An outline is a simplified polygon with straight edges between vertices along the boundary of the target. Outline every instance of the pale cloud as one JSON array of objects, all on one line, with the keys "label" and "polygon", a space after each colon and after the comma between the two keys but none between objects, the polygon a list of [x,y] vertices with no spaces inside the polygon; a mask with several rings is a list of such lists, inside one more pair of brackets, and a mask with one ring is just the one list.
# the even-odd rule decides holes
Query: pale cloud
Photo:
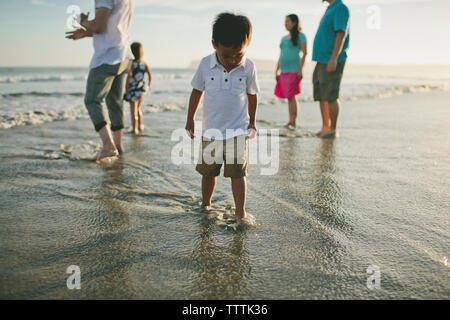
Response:
[{"label": "pale cloud", "polygon": [[46,2],[48,1],[43,0],[31,0],[31,4],[34,5],[41,6],[45,6],[52,7],[56,5],[54,4]]},{"label": "pale cloud", "polygon": [[345,0],[345,3],[349,5],[350,6],[360,6],[375,5],[384,4],[382,5],[402,4],[402,3],[406,4],[417,3],[431,2],[434,0]]},{"label": "pale cloud", "polygon": [[[302,7],[307,10],[321,8],[327,4],[322,4],[319,0],[300,3],[300,1],[286,0],[280,0],[276,1],[272,0],[249,0],[245,1],[241,0],[188,0],[190,1],[182,0],[135,0],[135,6],[141,6],[154,5],[164,7],[176,8],[190,11],[193,10],[199,10],[217,7],[230,6],[234,6],[238,8],[244,7],[256,9],[257,8],[265,9],[270,8]],[[363,6],[378,4],[385,4],[418,3],[431,2],[435,0],[344,0],[344,3],[350,6]]]}]

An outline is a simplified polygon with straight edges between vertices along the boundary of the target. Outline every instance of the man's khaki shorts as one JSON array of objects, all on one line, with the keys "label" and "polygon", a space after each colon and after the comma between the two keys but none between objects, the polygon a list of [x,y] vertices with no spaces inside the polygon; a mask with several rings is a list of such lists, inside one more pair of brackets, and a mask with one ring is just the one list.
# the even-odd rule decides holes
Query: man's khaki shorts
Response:
[{"label": "man's khaki shorts", "polygon": [[340,86],[342,78],[346,60],[337,63],[337,67],[335,71],[330,73],[326,72],[327,64],[323,63],[317,63],[313,75],[313,95],[315,101],[334,101],[339,98],[340,90]]},{"label": "man's khaki shorts", "polygon": [[198,162],[196,169],[200,174],[208,176],[219,176],[222,165],[225,162],[224,171],[224,177],[237,178],[241,178],[247,175],[248,171],[248,135],[241,135],[225,140],[210,140],[202,137],[202,143]]}]

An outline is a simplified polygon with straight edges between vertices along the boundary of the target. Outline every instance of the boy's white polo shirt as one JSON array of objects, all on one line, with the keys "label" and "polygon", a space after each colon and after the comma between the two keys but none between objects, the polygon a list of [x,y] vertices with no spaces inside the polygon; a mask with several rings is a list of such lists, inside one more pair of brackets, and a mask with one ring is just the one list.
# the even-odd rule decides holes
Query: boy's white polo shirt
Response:
[{"label": "boy's white polo shirt", "polygon": [[[249,125],[248,104],[248,99],[247,94],[257,94],[259,90],[255,65],[250,59],[245,58],[241,64],[229,72],[219,63],[216,56],[216,51],[214,53],[202,59],[196,72],[191,82],[193,88],[200,91],[204,90],[203,105],[202,132],[202,136],[206,138],[220,140],[229,139],[241,134],[246,133]],[[222,136],[214,136],[214,130],[210,129],[215,129],[219,131]],[[226,131],[228,129],[234,130],[231,133]]]}]

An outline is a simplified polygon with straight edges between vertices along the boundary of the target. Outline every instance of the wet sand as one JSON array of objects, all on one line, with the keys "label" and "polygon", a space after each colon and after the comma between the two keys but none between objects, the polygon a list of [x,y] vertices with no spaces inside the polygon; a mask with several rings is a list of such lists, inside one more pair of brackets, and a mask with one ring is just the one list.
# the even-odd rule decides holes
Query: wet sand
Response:
[{"label": "wet sand", "polygon": [[[192,165],[176,165],[170,162],[171,149],[177,143],[170,140],[172,129],[184,128],[185,112],[144,113],[145,134],[137,137],[127,133],[124,138],[125,154],[115,162],[99,164],[82,159],[99,148],[99,141],[89,120],[62,121],[2,130],[0,146],[0,297],[32,299],[313,299],[450,299],[449,231],[450,149],[448,120],[450,116],[449,92],[429,92],[372,100],[343,101],[339,137],[334,140],[322,140],[311,135],[320,128],[320,114],[316,103],[302,103],[300,107],[301,134],[295,138],[281,128],[278,174],[270,176],[258,174],[262,165],[249,165],[247,210],[255,219],[255,225],[235,230],[233,226],[233,201],[229,179],[219,178],[211,212],[201,210],[200,176]],[[287,120],[287,105],[262,105],[258,111],[258,128],[280,128]],[[66,268],[75,264],[81,268],[81,290],[68,290]],[[367,268],[372,265],[379,267],[381,275],[381,289],[367,289]]]}]

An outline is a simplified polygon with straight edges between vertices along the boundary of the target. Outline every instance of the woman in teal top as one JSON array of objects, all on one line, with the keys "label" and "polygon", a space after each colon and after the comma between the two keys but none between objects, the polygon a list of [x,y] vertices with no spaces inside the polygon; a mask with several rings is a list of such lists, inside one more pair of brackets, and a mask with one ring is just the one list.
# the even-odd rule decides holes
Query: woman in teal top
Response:
[{"label": "woman in teal top", "polygon": [[[276,70],[276,78],[277,84],[275,90],[275,95],[280,98],[284,99],[288,99],[289,113],[289,121],[285,126],[291,129],[295,129],[296,127],[298,104],[296,97],[301,91],[301,81],[303,77],[303,68],[307,53],[307,44],[306,37],[301,31],[298,15],[292,14],[287,16],[286,15],[285,26],[289,33],[290,34],[282,38],[280,45],[281,51]],[[300,50],[302,52],[302,56],[300,59]]]}]

